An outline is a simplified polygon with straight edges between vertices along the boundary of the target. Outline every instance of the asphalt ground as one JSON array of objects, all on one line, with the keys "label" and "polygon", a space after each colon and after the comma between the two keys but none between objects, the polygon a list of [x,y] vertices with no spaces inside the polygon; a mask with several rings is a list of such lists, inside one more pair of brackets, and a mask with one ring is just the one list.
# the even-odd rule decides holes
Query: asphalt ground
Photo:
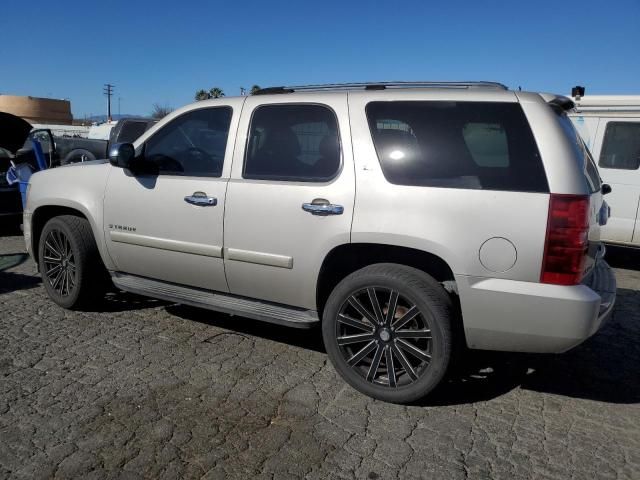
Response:
[{"label": "asphalt ground", "polygon": [[318,331],[300,331],[121,293],[111,294],[91,311],[70,313],[49,302],[32,262],[20,262],[25,251],[19,232],[8,231],[0,239],[0,254],[5,270],[0,272],[0,478],[335,478],[382,479],[405,478],[454,479],[479,478],[532,479],[640,479],[640,253],[614,252],[609,259],[616,268],[619,291],[614,316],[604,329],[582,345],[563,355],[524,355],[481,352],[470,354],[463,365],[435,394],[416,406],[399,406],[376,401],[355,392],[338,377],[325,355]]}]

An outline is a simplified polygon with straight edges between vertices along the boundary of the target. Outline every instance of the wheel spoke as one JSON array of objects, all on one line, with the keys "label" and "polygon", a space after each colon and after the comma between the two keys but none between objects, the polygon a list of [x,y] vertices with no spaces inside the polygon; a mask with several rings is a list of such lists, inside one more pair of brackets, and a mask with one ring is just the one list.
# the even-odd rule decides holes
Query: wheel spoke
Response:
[{"label": "wheel spoke", "polygon": [[343,346],[341,345],[346,345],[355,343],[359,343],[367,341],[370,341],[374,339],[373,333],[366,333],[362,334],[358,334],[342,336],[337,338],[338,345]]},{"label": "wheel spoke", "polygon": [[61,254],[52,243],[54,243],[52,236],[49,236],[45,242],[45,245],[50,254],[58,255],[56,256],[58,257],[53,260],[58,261],[62,259],[62,255]]},{"label": "wheel spoke", "polygon": [[56,290],[58,290],[57,286],[59,282],[62,278],[64,272],[65,271],[61,270],[60,271],[56,276],[52,283],[51,281],[52,288],[53,288]]},{"label": "wheel spoke", "polygon": [[420,314],[420,310],[414,305],[399,319],[397,320],[391,325],[392,329],[396,330],[400,329],[419,314]]},{"label": "wheel spoke", "polygon": [[358,300],[353,294],[348,301],[350,305],[354,308],[375,327],[377,327],[377,321],[375,317],[368,311],[366,309]]},{"label": "wheel spoke", "polygon": [[376,320],[377,324],[382,325],[384,322],[384,318],[377,296],[375,290],[376,289],[372,287],[367,289],[368,296],[372,305]]},{"label": "wheel spoke", "polygon": [[426,361],[430,361],[431,357],[430,355],[411,344],[402,339],[398,339],[397,344],[399,347],[411,354],[415,357],[421,360]]},{"label": "wheel spoke", "polygon": [[363,330],[370,331],[372,332],[375,329],[368,323],[363,322],[360,320],[355,319],[341,313],[338,316],[338,322]]},{"label": "wheel spoke", "polygon": [[416,339],[431,339],[431,331],[428,329],[422,329],[420,330],[396,330],[394,333],[395,337],[401,339],[405,339],[409,338]]},{"label": "wheel spoke", "polygon": [[393,352],[406,372],[412,380],[416,380],[418,377],[416,373],[406,357],[402,351],[395,345],[391,346]]},{"label": "wheel spoke", "polygon": [[58,251],[62,258],[63,258],[67,255],[66,254],[63,243],[60,238],[59,232],[56,230],[51,231],[51,236],[53,241],[57,247]]},{"label": "wheel spoke", "polygon": [[381,359],[385,349],[386,348],[378,344],[377,349],[367,375],[367,381],[373,382],[376,378]]},{"label": "wheel spoke", "polygon": [[376,348],[376,342],[372,340],[360,350],[351,357],[347,362],[351,366],[353,367],[369,354],[372,351]]},{"label": "wheel spoke", "polygon": [[396,312],[397,304],[399,293],[396,291],[391,291],[389,302],[387,309],[387,313],[385,321],[386,325],[390,326],[395,316]]},{"label": "wheel spoke", "polygon": [[63,268],[61,264],[55,264],[52,268],[46,271],[45,274],[47,277],[51,278],[51,276]]},{"label": "wheel spoke", "polygon": [[390,387],[396,387],[396,378],[393,358],[391,346],[387,345],[385,348],[385,353],[387,372]]}]

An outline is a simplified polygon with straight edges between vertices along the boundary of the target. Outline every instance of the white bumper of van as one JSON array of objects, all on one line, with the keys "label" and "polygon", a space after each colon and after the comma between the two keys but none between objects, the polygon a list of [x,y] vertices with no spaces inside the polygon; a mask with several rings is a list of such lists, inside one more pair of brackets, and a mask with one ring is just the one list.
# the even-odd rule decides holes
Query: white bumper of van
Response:
[{"label": "white bumper of van", "polygon": [[469,348],[508,351],[550,353],[564,352],[581,343],[599,330],[611,314],[615,302],[616,282],[612,269],[604,260],[600,260],[583,284],[572,286],[563,286],[498,279],[492,279],[464,276],[456,276],[460,298],[467,344]]}]

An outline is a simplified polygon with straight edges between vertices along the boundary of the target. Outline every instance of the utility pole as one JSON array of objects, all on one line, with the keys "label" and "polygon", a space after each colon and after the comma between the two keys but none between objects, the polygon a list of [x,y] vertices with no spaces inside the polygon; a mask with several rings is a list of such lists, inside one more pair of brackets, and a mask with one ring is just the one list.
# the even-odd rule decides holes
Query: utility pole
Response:
[{"label": "utility pole", "polygon": [[110,121],[112,120],[111,115],[111,98],[113,94],[114,85],[107,83],[108,84],[104,84],[104,94],[107,96],[108,100],[108,115],[107,120]]}]

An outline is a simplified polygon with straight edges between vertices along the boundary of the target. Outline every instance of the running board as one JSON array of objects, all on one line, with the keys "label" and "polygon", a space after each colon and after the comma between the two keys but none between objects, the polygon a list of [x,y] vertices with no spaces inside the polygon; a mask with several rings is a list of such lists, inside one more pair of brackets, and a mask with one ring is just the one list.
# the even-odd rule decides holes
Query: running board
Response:
[{"label": "running board", "polygon": [[118,272],[111,272],[112,280],[115,286],[125,291],[168,301],[250,318],[262,321],[298,328],[310,328],[319,322],[317,311],[300,309],[283,305],[190,287],[170,283]]}]

